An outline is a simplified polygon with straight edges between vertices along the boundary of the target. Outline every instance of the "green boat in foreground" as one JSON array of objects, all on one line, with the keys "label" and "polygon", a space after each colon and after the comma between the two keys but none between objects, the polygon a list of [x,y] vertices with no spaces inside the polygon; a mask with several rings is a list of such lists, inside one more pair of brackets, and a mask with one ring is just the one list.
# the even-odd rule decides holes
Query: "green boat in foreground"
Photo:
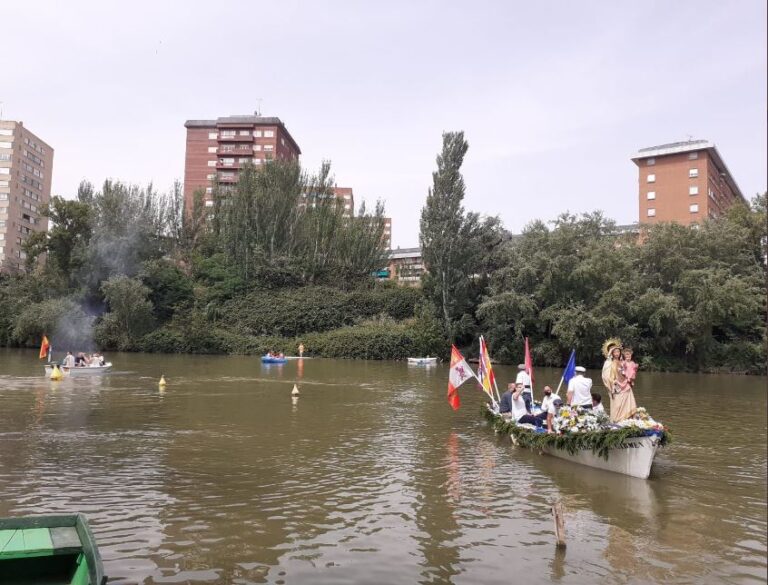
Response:
[{"label": "green boat in foreground", "polygon": [[82,514],[61,516],[35,516],[11,518],[0,518],[0,583],[8,585],[103,585],[107,580],[103,573],[102,561],[86,519]]}]

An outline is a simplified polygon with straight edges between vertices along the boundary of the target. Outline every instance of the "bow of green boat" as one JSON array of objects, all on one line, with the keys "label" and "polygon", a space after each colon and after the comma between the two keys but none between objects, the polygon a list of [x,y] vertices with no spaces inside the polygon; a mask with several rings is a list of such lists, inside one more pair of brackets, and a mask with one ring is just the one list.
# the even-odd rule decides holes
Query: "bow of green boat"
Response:
[{"label": "bow of green boat", "polygon": [[85,516],[79,514],[62,516],[33,516],[9,518],[0,518],[0,583],[7,585],[102,585],[107,582],[99,552]]}]

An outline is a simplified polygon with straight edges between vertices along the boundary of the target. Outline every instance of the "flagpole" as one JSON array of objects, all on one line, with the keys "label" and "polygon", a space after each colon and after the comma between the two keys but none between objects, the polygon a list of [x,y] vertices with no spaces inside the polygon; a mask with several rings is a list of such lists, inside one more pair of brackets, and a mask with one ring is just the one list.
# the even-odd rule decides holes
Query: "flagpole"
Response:
[{"label": "flagpole", "polygon": [[556,391],[555,394],[558,395],[561,387],[565,377],[561,376],[561,379],[559,383]]}]

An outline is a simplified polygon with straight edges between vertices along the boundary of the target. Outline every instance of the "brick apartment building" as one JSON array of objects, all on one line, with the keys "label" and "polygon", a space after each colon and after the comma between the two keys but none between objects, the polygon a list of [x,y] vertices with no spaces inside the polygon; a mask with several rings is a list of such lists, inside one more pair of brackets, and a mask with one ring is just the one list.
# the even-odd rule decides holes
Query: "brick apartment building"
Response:
[{"label": "brick apartment building", "polygon": [[[338,205],[342,206],[344,217],[349,218],[354,217],[354,196],[352,188],[344,187],[334,187],[334,198]],[[302,194],[302,200],[299,204],[299,207],[302,208],[307,205],[307,198],[318,197],[318,194],[307,191]]]},{"label": "brick apartment building", "polygon": [[53,149],[25,127],[22,122],[0,120],[0,270],[12,270],[23,269],[26,257],[21,248],[22,242],[33,232],[48,230],[48,219],[40,214],[43,205],[49,202],[50,198],[53,160]]},{"label": "brick apartment building", "polygon": [[639,168],[639,223],[675,222],[684,225],[699,223],[705,219],[718,217],[730,206],[736,202],[746,200],[714,144],[705,140],[691,140],[641,149],[632,159]]},{"label": "brick apartment building", "polygon": [[[220,117],[215,120],[187,120],[185,124],[187,131],[184,182],[184,193],[186,209],[191,209],[195,191],[202,189],[210,196],[215,181],[223,185],[237,183],[240,166],[250,162],[257,166],[269,160],[296,160],[302,152],[298,145],[279,118],[254,115]],[[206,198],[207,206],[212,204],[211,198]]]}]

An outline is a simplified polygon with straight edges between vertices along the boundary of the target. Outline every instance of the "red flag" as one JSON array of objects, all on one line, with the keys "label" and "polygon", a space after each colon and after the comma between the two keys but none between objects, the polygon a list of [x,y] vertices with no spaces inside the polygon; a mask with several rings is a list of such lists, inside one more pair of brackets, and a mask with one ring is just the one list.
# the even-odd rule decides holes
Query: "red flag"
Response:
[{"label": "red flag", "polygon": [[39,359],[44,359],[47,357],[50,346],[47,336],[43,335],[39,356]]},{"label": "red flag", "polygon": [[525,341],[525,356],[524,360],[525,368],[526,373],[530,376],[531,382],[532,387],[534,380],[533,367],[532,360],[530,352],[528,339],[526,336]]},{"label": "red flag", "polygon": [[455,346],[452,345],[448,389],[447,397],[449,403],[454,410],[458,410],[460,406],[460,400],[458,392],[458,387],[471,378],[477,378],[469,366],[465,359]]}]

